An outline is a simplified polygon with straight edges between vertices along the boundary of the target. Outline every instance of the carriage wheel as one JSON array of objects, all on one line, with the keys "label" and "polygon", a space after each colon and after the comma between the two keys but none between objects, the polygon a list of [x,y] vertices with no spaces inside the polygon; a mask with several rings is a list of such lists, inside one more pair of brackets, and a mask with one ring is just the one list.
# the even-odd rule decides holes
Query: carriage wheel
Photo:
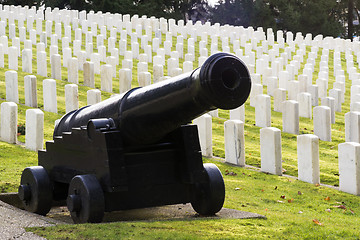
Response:
[{"label": "carriage wheel", "polygon": [[104,214],[105,204],[103,191],[97,179],[94,175],[77,175],[71,180],[68,193],[67,202],[67,206],[69,210],[74,223],[97,223],[102,221]]},{"label": "carriage wheel", "polygon": [[201,215],[213,215],[221,210],[225,199],[225,187],[222,175],[220,171],[216,165],[211,163],[207,163],[203,165],[208,176],[208,182],[206,183],[196,184],[194,187],[193,198],[191,204],[194,210]]},{"label": "carriage wheel", "polygon": [[23,202],[25,210],[42,215],[46,215],[50,211],[52,204],[52,185],[49,177],[45,169],[41,166],[35,166],[31,167],[25,168],[23,172],[21,177],[21,181],[20,185],[18,189],[18,195],[21,201]]}]

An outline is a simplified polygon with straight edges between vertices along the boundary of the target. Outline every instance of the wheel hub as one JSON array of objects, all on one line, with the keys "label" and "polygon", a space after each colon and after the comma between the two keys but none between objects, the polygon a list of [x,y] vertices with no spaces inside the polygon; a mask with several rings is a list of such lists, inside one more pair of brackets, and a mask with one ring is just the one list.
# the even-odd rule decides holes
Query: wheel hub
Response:
[{"label": "wheel hub", "polygon": [[25,185],[23,184],[19,186],[18,191],[18,195],[20,200],[23,201],[27,201],[31,199],[31,187],[29,185]]},{"label": "wheel hub", "polygon": [[67,202],[68,210],[71,212],[77,212],[81,210],[81,205],[82,207],[81,201],[81,197],[78,195],[72,194],[67,197]]}]

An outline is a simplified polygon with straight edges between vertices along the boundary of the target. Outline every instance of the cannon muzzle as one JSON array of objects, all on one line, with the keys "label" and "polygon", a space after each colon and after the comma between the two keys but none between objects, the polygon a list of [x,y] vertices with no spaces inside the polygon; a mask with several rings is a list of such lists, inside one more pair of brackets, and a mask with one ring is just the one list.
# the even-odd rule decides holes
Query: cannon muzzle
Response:
[{"label": "cannon muzzle", "polygon": [[196,69],[192,72],[186,73],[158,83],[144,87],[133,89],[124,94],[112,97],[102,102],[73,111],[65,114],[56,126],[54,132],[54,137],[59,136],[64,132],[70,132],[73,127],[87,126],[90,119],[111,118],[115,126],[121,133],[122,141],[127,145],[140,144],[140,145],[153,143],[161,139],[169,133],[182,125],[190,122],[197,117],[207,112],[217,108],[226,109],[233,109],[239,107],[245,102],[249,95],[251,87],[251,79],[247,68],[243,62],[234,55],[223,53],[218,53],[209,57],[200,68]]}]

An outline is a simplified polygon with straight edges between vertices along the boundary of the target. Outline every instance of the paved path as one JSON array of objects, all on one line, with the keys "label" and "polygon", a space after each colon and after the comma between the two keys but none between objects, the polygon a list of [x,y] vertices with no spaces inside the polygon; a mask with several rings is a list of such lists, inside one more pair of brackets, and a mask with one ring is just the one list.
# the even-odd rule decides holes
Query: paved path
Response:
[{"label": "paved path", "polygon": [[34,214],[14,207],[4,202],[0,201],[0,239],[44,239],[30,232],[26,232],[24,228],[26,227],[53,226],[61,222],[55,220]]}]

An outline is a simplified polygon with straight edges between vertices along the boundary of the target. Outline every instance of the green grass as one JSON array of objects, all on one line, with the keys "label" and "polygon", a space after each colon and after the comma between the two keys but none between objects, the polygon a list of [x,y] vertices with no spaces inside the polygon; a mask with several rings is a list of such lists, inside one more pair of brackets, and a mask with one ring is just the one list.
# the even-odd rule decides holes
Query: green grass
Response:
[{"label": "green grass", "polygon": [[[248,239],[276,238],[291,239],[307,238],[312,239],[331,238],[329,239],[360,238],[357,228],[360,210],[358,206],[359,198],[333,189],[301,182],[293,178],[281,177],[261,173],[251,168],[242,168],[230,166],[221,162],[205,159],[218,165],[224,174],[226,170],[236,172],[236,176],[224,175],[226,187],[226,196],[225,207],[262,214],[266,216],[267,220],[252,219],[248,220],[228,220],[198,219],[190,221],[150,221],[122,222],[106,224],[87,224],[72,226],[59,226],[48,228],[36,228],[28,229],[49,239],[112,239],[116,238],[127,239],[237,239],[241,238]],[[351,83],[346,72],[346,94],[341,113],[336,113],[336,123],[332,125],[332,142],[320,141],[320,174],[321,182],[329,185],[338,186],[339,182],[337,151],[338,144],[344,142],[345,137],[344,114],[350,110],[350,89]],[[17,190],[22,170],[27,167],[37,165],[37,153],[26,150],[22,145],[14,145],[0,142],[0,157],[1,163],[0,188],[1,192],[13,192]],[[245,145],[246,163],[259,168],[261,159],[259,134],[260,128],[255,126],[255,109],[246,101],[245,106]],[[58,114],[45,112],[44,135],[45,141],[51,140],[55,120],[60,118],[65,112],[65,98],[64,87],[67,83],[67,69],[62,67],[62,80],[57,80]],[[282,157],[285,174],[297,177],[297,150],[296,135],[282,132]],[[224,122],[229,119],[229,111],[219,110],[219,118],[213,118],[213,148],[214,156],[224,159]],[[19,57],[19,69],[18,74],[20,103],[18,107],[18,123],[25,123],[25,112],[29,107],[24,106],[24,76],[30,74],[22,72],[21,59]],[[5,84],[5,73],[8,69],[8,59],[5,55],[5,68],[0,69],[0,104],[6,100]],[[83,85],[83,73],[79,70],[79,107],[86,106],[86,91],[91,89]],[[37,76],[38,105],[43,111],[42,84],[43,79],[50,78],[50,60],[48,55],[48,77]],[[311,119],[300,118],[300,134],[313,133],[313,124]],[[272,112],[272,126],[282,129],[282,113]],[[330,51],[329,64],[329,90],[335,80],[333,74],[333,51]],[[138,60],[133,59],[133,87],[138,86],[137,79],[137,66]],[[312,81],[315,83],[319,70],[320,48]],[[119,93],[119,81],[114,77],[113,82],[113,93]],[[35,46],[33,45],[33,74],[37,72]],[[298,74],[300,75],[311,47],[307,47],[307,52]],[[100,75],[95,75],[95,88],[100,88]],[[109,98],[112,93],[102,92],[102,100]],[[342,52],[342,68],[346,69],[345,56]],[[195,47],[195,53],[199,55],[199,37]],[[18,142],[25,142],[24,136],[18,136]],[[152,63],[148,63],[148,69],[152,74]],[[120,64],[116,70],[121,69],[122,56],[119,57]],[[187,43],[185,38],[184,43],[184,53],[186,53]],[[340,205],[346,206],[346,210],[335,207]],[[82,38],[83,42],[82,50],[84,50],[85,34]],[[49,52],[50,38],[48,38],[47,52]],[[130,50],[130,37],[128,37],[128,50]],[[61,41],[59,41],[59,53],[61,54]],[[315,224],[315,218],[323,225]],[[198,64],[197,59],[194,63],[194,69]],[[166,40],[163,34],[162,44]],[[219,39],[219,48],[221,48],[221,39]],[[180,59],[180,68],[184,60]],[[167,74],[166,66],[163,75]],[[116,45],[118,47],[119,33]],[[107,39],[103,42],[107,46]],[[176,49],[174,43],[172,51]]]},{"label": "green grass", "polygon": [[[358,229],[360,209],[358,202],[358,197],[329,188],[308,184],[292,178],[264,174],[252,169],[233,167],[218,161],[205,159],[206,162],[212,162],[217,164],[224,176],[226,187],[226,198],[224,207],[257,213],[265,215],[268,219],[209,219],[203,218],[191,220],[143,221],[117,222],[101,224],[64,225],[53,227],[27,229],[49,239],[263,239],[267,238],[288,239],[355,239],[360,237]],[[236,173],[236,176],[225,175],[226,171]],[[338,207],[342,204],[347,210]],[[318,225],[313,221],[318,220]]]},{"label": "green grass", "polygon": [[1,171],[0,178],[0,193],[11,192],[16,191],[18,187],[20,180],[21,173],[24,167],[30,166],[37,165],[37,153],[35,152],[26,150],[24,147],[16,145],[8,144],[0,141],[0,150],[1,148],[0,155],[1,162],[0,173]]}]

